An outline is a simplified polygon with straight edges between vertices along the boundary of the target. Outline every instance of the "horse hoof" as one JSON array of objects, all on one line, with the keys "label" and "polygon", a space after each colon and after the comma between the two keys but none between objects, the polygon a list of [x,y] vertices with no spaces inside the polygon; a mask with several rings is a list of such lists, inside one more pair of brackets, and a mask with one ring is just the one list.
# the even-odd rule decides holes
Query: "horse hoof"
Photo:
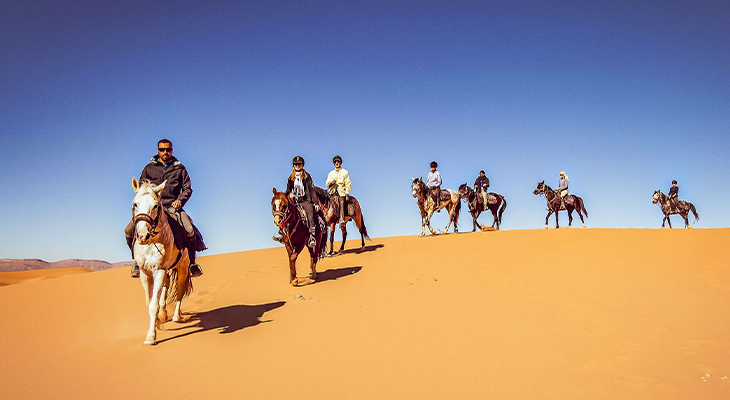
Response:
[{"label": "horse hoof", "polygon": [[548,229],[550,228],[546,225],[544,229]]},{"label": "horse hoof", "polygon": [[587,225],[583,224],[583,228],[586,228],[586,226]]},{"label": "horse hoof", "polygon": [[290,283],[293,286],[298,286],[298,279],[293,279],[295,280],[291,280]]}]

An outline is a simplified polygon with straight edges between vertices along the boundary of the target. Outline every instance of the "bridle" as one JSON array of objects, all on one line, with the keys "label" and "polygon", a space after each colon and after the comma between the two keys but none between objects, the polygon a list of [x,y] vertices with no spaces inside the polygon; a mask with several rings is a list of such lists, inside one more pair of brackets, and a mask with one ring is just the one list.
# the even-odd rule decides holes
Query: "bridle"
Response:
[{"label": "bridle", "polygon": [[157,216],[153,219],[149,214],[145,213],[140,213],[134,216],[133,221],[135,225],[141,221],[148,223],[150,226],[149,233],[152,238],[161,232],[161,229],[157,229],[160,221],[160,214],[165,211],[159,206]]},{"label": "bridle", "polygon": [[[538,187],[540,191],[537,193],[538,195],[542,194],[546,199],[548,203],[548,207],[553,208],[552,203],[554,203],[558,199],[557,194],[552,200],[548,198],[547,194],[548,190],[546,188],[550,189],[551,190],[549,191],[554,193],[552,189],[543,182],[543,183],[539,184]],[[558,204],[558,212],[560,209],[560,204]]]}]

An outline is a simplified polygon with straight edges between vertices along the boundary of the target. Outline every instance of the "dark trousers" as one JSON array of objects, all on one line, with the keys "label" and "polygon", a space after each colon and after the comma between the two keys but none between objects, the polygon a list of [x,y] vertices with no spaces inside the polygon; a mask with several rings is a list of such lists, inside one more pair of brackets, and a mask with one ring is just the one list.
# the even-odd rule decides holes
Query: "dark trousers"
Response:
[{"label": "dark trousers", "polygon": [[440,190],[441,192],[440,186],[436,186],[436,187],[429,188],[429,191],[433,200],[434,200],[436,207],[437,211],[440,207]]},{"label": "dark trousers", "polygon": [[316,227],[316,221],[314,215],[314,204],[308,201],[304,201],[296,204],[303,209],[306,216],[306,220],[305,222],[309,229],[310,234],[314,234]]},{"label": "dark trousers", "polygon": [[339,211],[340,222],[344,222],[344,219],[346,215],[347,197],[348,196],[344,196],[336,195],[335,198],[336,198],[338,203]]}]

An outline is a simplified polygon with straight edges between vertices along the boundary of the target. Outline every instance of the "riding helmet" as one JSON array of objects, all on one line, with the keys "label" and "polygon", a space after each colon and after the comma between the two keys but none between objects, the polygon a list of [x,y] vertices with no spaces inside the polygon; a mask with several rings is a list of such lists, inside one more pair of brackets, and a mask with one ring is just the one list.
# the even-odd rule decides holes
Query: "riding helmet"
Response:
[{"label": "riding helmet", "polygon": [[677,181],[676,180],[672,180],[672,184],[677,184]]},{"label": "riding helmet", "polygon": [[342,163],[342,159],[339,155],[335,155],[333,159],[333,165],[335,162],[339,162]]},{"label": "riding helmet", "polygon": [[298,164],[302,164],[302,166],[305,162],[303,157],[299,156],[295,156],[293,159],[292,164],[294,165]]},{"label": "riding helmet", "polygon": [[433,168],[437,168],[438,166],[437,162],[436,161],[432,161],[430,164],[430,167]]}]

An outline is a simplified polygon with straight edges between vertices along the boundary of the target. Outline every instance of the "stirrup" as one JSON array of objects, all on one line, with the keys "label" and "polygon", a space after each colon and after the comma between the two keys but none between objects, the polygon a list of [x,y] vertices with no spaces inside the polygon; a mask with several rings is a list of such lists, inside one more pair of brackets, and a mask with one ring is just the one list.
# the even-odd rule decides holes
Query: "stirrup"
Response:
[{"label": "stirrup", "polygon": [[309,247],[316,247],[316,240],[314,236],[315,235],[310,235],[309,240],[308,238],[308,243],[307,243]]},{"label": "stirrup", "polygon": [[191,264],[189,268],[190,268],[191,276],[194,277],[198,277],[202,275],[203,275],[203,273],[202,269],[199,264],[195,263],[193,264]]},{"label": "stirrup", "polygon": [[138,265],[135,264],[132,268],[131,271],[131,277],[134,278],[139,278],[140,276],[140,270],[138,266]]},{"label": "stirrup", "polygon": [[284,244],[284,241],[283,236],[272,236],[272,240],[273,240],[280,243]]}]

